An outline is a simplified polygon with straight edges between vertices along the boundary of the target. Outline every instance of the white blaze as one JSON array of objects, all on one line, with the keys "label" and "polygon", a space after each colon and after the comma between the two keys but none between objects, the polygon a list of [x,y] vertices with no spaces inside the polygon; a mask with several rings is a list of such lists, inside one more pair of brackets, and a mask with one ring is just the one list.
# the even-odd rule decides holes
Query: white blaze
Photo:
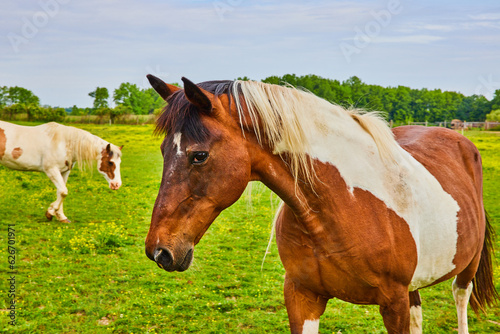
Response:
[{"label": "white blaze", "polygon": [[177,155],[182,155],[181,145],[181,141],[182,133],[178,132],[174,134],[173,143],[174,143],[174,147],[176,147],[177,153]]}]

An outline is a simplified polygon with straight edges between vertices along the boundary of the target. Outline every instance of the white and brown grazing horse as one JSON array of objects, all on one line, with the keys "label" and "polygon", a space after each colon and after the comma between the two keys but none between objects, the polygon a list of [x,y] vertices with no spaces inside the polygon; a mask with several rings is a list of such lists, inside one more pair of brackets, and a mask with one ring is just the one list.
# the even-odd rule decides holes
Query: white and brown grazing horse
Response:
[{"label": "white and brown grazing horse", "polygon": [[456,277],[452,287],[457,309],[459,334],[467,333],[467,303],[476,311],[495,302],[498,296],[493,283],[491,256],[491,227],[486,218],[482,196],[482,170],[480,153],[470,141],[452,130],[409,126],[391,129],[376,114],[344,109],[303,91],[251,81],[212,81],[196,85],[183,77],[184,89],[167,84],[153,76],[148,76],[153,88],[169,103],[157,123],[157,131],[166,133],[161,148],[164,160],[163,176],[146,241],[146,255],[166,271],[185,271],[192,262],[194,248],[219,213],[238,199],[249,181],[261,181],[285,201],[277,214],[276,235],[279,253],[286,271],[284,294],[292,333],[317,333],[321,316],[329,299],[336,298],[356,304],[378,304],[388,333],[422,333],[422,315],[419,289]]},{"label": "white and brown grazing horse", "polygon": [[121,161],[121,148],[111,144],[104,140],[86,131],[72,127],[59,124],[53,122],[33,127],[16,125],[11,123],[0,121],[0,164],[15,170],[44,172],[57,188],[57,199],[49,207],[46,212],[46,216],[50,221],[54,215],[60,222],[69,222],[63,211],[63,202],[68,193],[66,183],[72,168],[78,162],[79,164],[86,163],[90,164],[97,159],[97,169],[108,181],[110,189],[117,190],[121,185],[120,165]]}]

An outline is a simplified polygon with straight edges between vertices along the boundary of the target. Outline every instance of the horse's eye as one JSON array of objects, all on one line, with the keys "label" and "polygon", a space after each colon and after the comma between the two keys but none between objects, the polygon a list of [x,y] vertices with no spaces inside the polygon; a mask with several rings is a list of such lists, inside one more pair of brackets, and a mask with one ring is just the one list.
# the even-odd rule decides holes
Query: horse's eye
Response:
[{"label": "horse's eye", "polygon": [[195,152],[192,154],[191,161],[192,164],[200,164],[204,162],[205,162],[209,155],[208,152],[202,151],[198,152]]},{"label": "horse's eye", "polygon": [[108,165],[111,166],[114,164],[112,161],[108,161]]}]

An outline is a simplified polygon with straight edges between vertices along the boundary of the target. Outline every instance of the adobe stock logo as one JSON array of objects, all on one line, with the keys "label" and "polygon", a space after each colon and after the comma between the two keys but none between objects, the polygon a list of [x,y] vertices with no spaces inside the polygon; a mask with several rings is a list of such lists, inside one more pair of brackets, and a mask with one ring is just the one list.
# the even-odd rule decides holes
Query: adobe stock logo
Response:
[{"label": "adobe stock logo", "polygon": [[399,0],[389,0],[386,9],[382,9],[378,11],[371,11],[370,14],[373,18],[373,20],[369,21],[365,24],[363,29],[357,26],[354,27],[355,35],[351,43],[341,42],[339,46],[347,62],[350,63],[354,54],[358,54],[372,42],[372,40],[380,34],[383,28],[387,27],[391,22],[394,15],[400,14],[403,8]]},{"label": "adobe stock logo", "polygon": [[234,9],[240,6],[245,0],[224,0],[222,1],[215,1],[212,3],[214,8],[216,12],[219,17],[220,21],[224,21],[226,13],[234,11]]},{"label": "adobe stock logo", "polygon": [[490,74],[486,77],[482,75],[478,77],[478,80],[480,84],[476,86],[475,93],[476,95],[480,95],[487,96],[490,98],[494,95],[496,91],[500,89],[500,81],[495,81],[493,75],[494,74]]},{"label": "adobe stock logo", "polygon": [[12,48],[15,53],[19,53],[21,45],[30,43],[28,42],[36,37],[40,30],[48,24],[50,20],[58,14],[60,10],[60,5],[68,4],[70,0],[39,0],[38,4],[41,10],[37,11],[30,17],[22,17],[23,24],[21,28],[21,33],[9,32],[7,36]]}]

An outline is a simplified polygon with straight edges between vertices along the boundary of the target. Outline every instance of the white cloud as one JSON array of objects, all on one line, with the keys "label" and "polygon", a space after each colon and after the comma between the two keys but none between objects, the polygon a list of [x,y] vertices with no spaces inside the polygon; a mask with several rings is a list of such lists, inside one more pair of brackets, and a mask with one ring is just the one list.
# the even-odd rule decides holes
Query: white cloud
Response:
[{"label": "white cloud", "polygon": [[481,13],[483,14],[473,15],[469,15],[470,18],[474,20],[500,20],[500,13]]},{"label": "white cloud", "polygon": [[456,30],[459,28],[455,25],[449,25],[431,24],[424,24],[421,28],[425,30],[435,31],[444,32],[451,32]]},{"label": "white cloud", "polygon": [[446,38],[440,36],[426,35],[409,35],[405,36],[383,36],[374,38],[373,43],[407,43],[424,44],[428,44],[434,42],[440,41]]}]

